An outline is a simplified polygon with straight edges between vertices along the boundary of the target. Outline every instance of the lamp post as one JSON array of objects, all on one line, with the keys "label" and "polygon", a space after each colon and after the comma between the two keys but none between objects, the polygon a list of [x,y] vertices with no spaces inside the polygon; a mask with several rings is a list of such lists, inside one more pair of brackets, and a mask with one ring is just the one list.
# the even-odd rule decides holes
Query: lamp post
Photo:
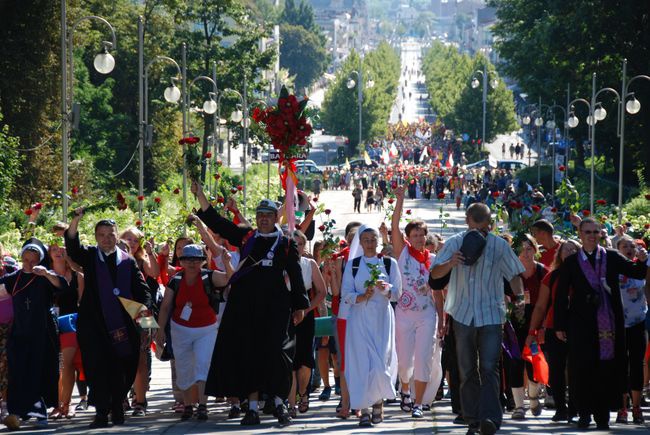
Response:
[{"label": "lamp post", "polygon": [[[551,192],[554,203],[555,187],[556,159],[556,147],[557,145],[555,116],[553,112],[553,118],[546,123],[546,127],[552,129],[553,133],[552,167],[551,188]],[[564,107],[554,104],[548,108],[551,112],[556,109],[558,109],[562,111],[564,118],[564,137],[566,141],[567,135],[567,131],[568,127],[567,122],[567,112]]]},{"label": "lamp post", "polygon": [[490,73],[492,73],[493,77],[489,84],[492,89],[496,89],[498,85],[498,80],[496,72],[488,70],[486,65],[483,70],[476,70],[472,79],[471,84],[472,88],[475,89],[481,84],[476,76],[476,75],[480,75],[482,79],[482,134],[481,141],[482,149],[485,150],[486,117],[486,109],[488,85],[488,81]]},{"label": "lamp post", "polygon": [[580,102],[586,105],[590,111],[586,121],[589,126],[589,135],[588,137],[591,148],[591,161],[590,184],[590,213],[593,214],[594,208],[595,172],[595,127],[597,122],[605,119],[607,112],[597,100],[600,95],[607,92],[612,93],[615,97],[619,106],[618,114],[617,133],[620,136],[620,126],[621,114],[620,106],[621,98],[617,91],[612,88],[607,87],[596,91],[596,73],[592,74],[592,96],[590,101],[580,98],[575,99],[568,104],[571,111],[567,122],[570,128],[574,128],[580,123],[574,112],[574,104]]},{"label": "lamp post", "polygon": [[[203,102],[203,112],[213,117],[213,137],[216,137],[217,111],[217,103],[216,99],[218,94],[218,88],[215,80],[209,77],[203,75],[199,75],[192,80],[187,90],[187,96],[188,102],[191,101],[191,89],[194,84],[199,81],[206,81],[212,85],[212,92],[209,92],[208,99]],[[201,174],[201,182],[203,182],[205,178],[205,173],[206,167],[205,163],[202,163]],[[191,130],[191,120],[188,116],[188,130]]]},{"label": "lamp post", "polygon": [[[268,144],[267,159],[267,198],[270,198],[270,186],[271,156],[271,146],[272,145]],[[252,108],[256,105],[261,105],[265,110],[268,106],[267,102],[261,99],[253,99],[250,104]]]},{"label": "lamp post", "polygon": [[[358,117],[358,143],[361,144],[362,142],[362,109],[364,80],[362,70],[363,60],[361,59],[359,71],[354,70],[351,72],[346,84],[348,89],[352,89],[356,86],[357,87]],[[371,79],[364,84],[368,88],[372,88],[374,85],[374,81]],[[352,76],[356,76],[356,82],[355,80]]]},{"label": "lamp post", "polygon": [[114,27],[104,18],[93,15],[81,17],[73,23],[72,27],[68,29],[67,20],[66,0],[61,0],[61,70],[62,74],[61,89],[62,143],[62,166],[63,170],[62,179],[62,198],[63,222],[67,222],[68,208],[68,189],[69,137],[71,129],[77,125],[79,118],[79,106],[74,101],[74,70],[73,47],[73,35],[76,28],[81,22],[95,20],[105,24],[111,30],[112,42],[102,41],[102,51],[96,55],[93,64],[96,70],[102,74],[108,74],[114,69],[115,61],[109,50],[116,48],[116,36]]},{"label": "lamp post", "polygon": [[[148,80],[151,67],[155,64],[160,62],[169,63],[175,66],[177,71],[177,76],[171,78],[171,85],[164,90],[164,97],[167,102],[176,103],[181,99],[182,93],[180,89],[175,85],[181,75],[181,68],[175,60],[166,56],[156,56],[144,67],[144,22],[142,17],[139,17],[138,24],[138,39],[139,43],[138,47],[139,69],[139,176],[138,193],[141,197],[144,193],[144,146],[151,147],[153,136],[153,126],[148,124],[149,107],[148,106]],[[139,214],[140,220],[142,220],[143,208],[143,202],[139,200]]]},{"label": "lamp post", "polygon": [[[642,79],[650,81],[650,76],[646,75],[638,75],[633,77],[628,81],[626,81],[627,65],[627,59],[623,59],[622,74],[621,95],[619,110],[620,123],[619,132],[620,139],[619,154],[619,175],[618,198],[618,223],[621,224],[622,220],[622,207],[623,185],[623,172],[624,168],[623,164],[624,156],[624,139],[625,117],[625,112],[633,115],[638,113],[641,109],[641,105],[634,95],[634,92],[629,92],[629,87],[635,80]],[[627,101],[628,96],[633,98]]]},{"label": "lamp post", "polygon": [[[221,99],[225,96],[229,94],[236,96],[239,99],[242,109],[233,111],[230,118],[235,123],[242,123],[243,131],[242,139],[243,141],[243,201],[244,211],[246,208],[246,201],[247,197],[246,192],[246,157],[248,142],[248,129],[250,124],[250,120],[248,116],[248,110],[246,96],[246,92],[243,94],[233,89],[227,88],[220,92],[217,103],[218,119],[220,119],[221,107]],[[246,88],[246,78],[244,75],[244,91]]]},{"label": "lamp post", "polygon": [[[540,165],[541,147],[541,135],[540,128],[544,123],[541,111],[542,109],[541,97],[540,96],[538,105],[530,104],[526,106],[525,111],[530,107],[536,108],[529,114],[525,114],[521,121],[525,125],[529,125],[532,120],[537,129],[537,150],[538,154],[536,163],[538,171],[537,184],[539,185],[541,181],[541,169]],[[529,167],[531,164],[530,141],[528,145],[529,163]],[[531,118],[532,115],[535,118]]]}]

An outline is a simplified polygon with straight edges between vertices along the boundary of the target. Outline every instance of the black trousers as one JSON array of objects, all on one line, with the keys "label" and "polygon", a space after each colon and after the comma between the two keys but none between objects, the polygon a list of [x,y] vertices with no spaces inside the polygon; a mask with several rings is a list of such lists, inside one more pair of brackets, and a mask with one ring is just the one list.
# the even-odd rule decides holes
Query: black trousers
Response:
[{"label": "black trousers", "polygon": [[627,356],[626,365],[627,369],[628,389],[636,391],[642,391],[643,387],[643,363],[647,342],[645,326],[645,322],[641,322],[626,329],[626,340]]},{"label": "black trousers", "polygon": [[[553,393],[553,397],[555,404],[557,410],[566,408],[566,378],[567,356],[567,343],[562,341],[557,338],[554,329],[547,329],[545,333],[545,339],[544,350],[547,356],[547,361],[549,368],[549,382]],[[569,409],[572,410],[573,406],[569,402]]]},{"label": "black trousers", "polygon": [[443,375],[445,370],[449,370],[449,387],[451,398],[452,412],[458,414],[462,414],[460,395],[460,378],[454,333],[453,326],[453,319],[449,315],[448,320],[449,328],[447,336],[445,337],[443,350],[441,359],[443,363]]}]

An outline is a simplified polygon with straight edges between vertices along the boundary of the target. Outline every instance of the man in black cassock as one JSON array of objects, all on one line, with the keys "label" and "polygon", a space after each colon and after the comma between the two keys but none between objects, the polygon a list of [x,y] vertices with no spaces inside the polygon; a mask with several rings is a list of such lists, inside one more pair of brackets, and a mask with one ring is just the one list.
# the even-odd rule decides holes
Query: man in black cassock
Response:
[{"label": "man in black cassock", "polygon": [[124,424],[123,402],[134,381],[140,352],[140,336],[135,324],[120,302],[118,296],[133,300],[150,306],[150,294],[143,276],[133,258],[117,247],[117,226],[113,220],[101,220],[95,226],[95,238],[98,246],[84,246],[80,244],[77,228],[84,209],[77,209],[65,236],[67,255],[84,269],[85,288],[79,304],[77,327],[77,336],[82,356],[82,360],[89,389],[89,403],[96,407],[96,415],[89,428],[108,427],[108,413],[114,425]]},{"label": "man in black cassock", "polygon": [[[309,304],[300,268],[300,257],[295,242],[286,236],[276,227],[278,208],[272,200],[264,199],[256,209],[256,231],[249,227],[241,227],[222,217],[211,207],[204,194],[197,184],[193,183],[192,190],[197,196],[202,208],[197,214],[211,230],[225,238],[234,246],[240,247],[240,261],[238,269],[229,282],[231,286],[226,307],[221,320],[206,386],[206,393],[215,396],[235,396],[249,399],[249,409],[240,423],[247,425],[259,424],[258,402],[259,394],[265,392],[274,403],[275,415],[281,425],[289,424],[291,420],[283,402],[287,397],[292,383],[292,359],[296,344],[289,334],[290,323],[298,324],[304,317],[304,310]],[[285,281],[285,271],[289,279],[290,291]]]},{"label": "man in black cassock", "polygon": [[579,235],[583,245],[579,252],[566,258],[560,269],[554,305],[554,326],[558,339],[568,342],[569,391],[579,413],[578,428],[585,429],[590,425],[592,413],[599,430],[608,430],[610,409],[617,409],[620,405],[622,394],[627,391],[625,334],[624,315],[619,284],[619,275],[642,280],[646,274],[646,252],[641,252],[637,257],[640,261],[634,263],[616,251],[599,247],[600,225],[590,217],[581,221],[579,228]]}]

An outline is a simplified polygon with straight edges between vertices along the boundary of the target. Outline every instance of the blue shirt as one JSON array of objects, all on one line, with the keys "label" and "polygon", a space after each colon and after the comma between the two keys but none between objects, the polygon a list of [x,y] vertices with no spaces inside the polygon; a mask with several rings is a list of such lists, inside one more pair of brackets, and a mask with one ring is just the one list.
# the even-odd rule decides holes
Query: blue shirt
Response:
[{"label": "blue shirt", "polygon": [[[504,239],[489,233],[487,237],[487,242],[482,254],[473,266],[459,265],[452,269],[444,309],[455,320],[465,325],[479,327],[504,323],[506,312],[504,294],[504,279],[509,281],[524,271],[524,267],[512,249]],[[466,230],[449,238],[442,249],[433,262],[433,267],[449,261],[453,254],[460,250]]]}]

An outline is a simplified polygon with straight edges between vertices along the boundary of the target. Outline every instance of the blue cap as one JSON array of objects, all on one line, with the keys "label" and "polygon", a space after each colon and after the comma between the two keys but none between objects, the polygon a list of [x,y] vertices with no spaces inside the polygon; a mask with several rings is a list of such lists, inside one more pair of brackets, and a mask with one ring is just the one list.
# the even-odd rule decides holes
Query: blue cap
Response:
[{"label": "blue cap", "polygon": [[196,244],[189,244],[184,247],[180,256],[180,260],[197,258],[198,259],[206,259],[205,253],[203,249],[200,245]]}]

